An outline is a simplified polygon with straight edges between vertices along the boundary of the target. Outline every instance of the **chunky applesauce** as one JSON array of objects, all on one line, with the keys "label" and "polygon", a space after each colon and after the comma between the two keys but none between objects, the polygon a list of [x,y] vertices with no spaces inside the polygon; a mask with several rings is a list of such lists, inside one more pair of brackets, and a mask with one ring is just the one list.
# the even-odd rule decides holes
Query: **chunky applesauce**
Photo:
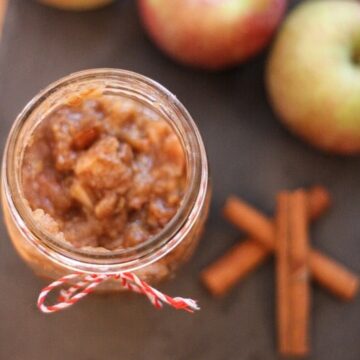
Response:
[{"label": "chunky applesauce", "polygon": [[127,99],[99,97],[89,95],[76,98],[52,111],[34,130],[31,140],[25,149],[22,167],[22,182],[24,195],[35,217],[52,233],[61,234],[62,239],[78,248],[87,247],[101,247],[110,250],[133,247],[158,234],[175,215],[183,197],[186,185],[186,166],[183,148],[177,135],[164,119],[138,102]]}]

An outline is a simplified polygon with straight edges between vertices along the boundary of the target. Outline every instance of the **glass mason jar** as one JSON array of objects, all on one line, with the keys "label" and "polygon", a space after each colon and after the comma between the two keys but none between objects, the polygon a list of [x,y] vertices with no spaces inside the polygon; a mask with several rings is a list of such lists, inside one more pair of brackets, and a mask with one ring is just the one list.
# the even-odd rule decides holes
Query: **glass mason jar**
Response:
[{"label": "glass mason jar", "polygon": [[[17,118],[9,134],[3,157],[2,172],[2,203],[6,225],[12,241],[19,254],[38,276],[52,280],[74,272],[102,274],[124,272],[133,272],[147,282],[154,283],[172,276],[175,270],[191,256],[199,240],[208,211],[210,194],[208,163],[204,146],[198,130],[192,118],[175,96],[157,82],[136,73],[112,69],[97,69],[79,72],[66,77],[50,85],[31,100]],[[25,148],[35,128],[49,113],[75,95],[94,88],[102,96],[117,96],[128,98],[139,102],[161,115],[172,127],[180,139],[185,154],[187,171],[187,185],[184,197],[176,214],[160,233],[133,247],[111,251],[101,248],[83,249],[74,247],[49,233],[37,223],[24,197],[21,178],[21,166]],[[121,290],[119,283],[109,281],[101,285],[102,290]]]}]

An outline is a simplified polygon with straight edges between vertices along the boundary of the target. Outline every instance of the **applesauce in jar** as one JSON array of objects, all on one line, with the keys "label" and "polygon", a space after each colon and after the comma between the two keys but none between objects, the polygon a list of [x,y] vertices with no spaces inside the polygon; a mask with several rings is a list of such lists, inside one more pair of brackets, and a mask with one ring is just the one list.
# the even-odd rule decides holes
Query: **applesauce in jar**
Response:
[{"label": "applesauce in jar", "polygon": [[[97,273],[112,273],[132,270],[142,279],[151,283],[170,277],[179,266],[190,258],[198,242],[207,214],[210,196],[206,155],[198,130],[187,112],[172,94],[156,83],[140,75],[120,70],[100,69],[77,73],[55,83],[38,95],[19,116],[10,134],[4,156],[2,180],[3,204],[6,223],[12,240],[19,253],[39,276],[54,279],[72,272]],[[120,290],[121,284],[109,282],[102,284],[99,289]]]},{"label": "applesauce in jar", "polygon": [[186,170],[184,153],[180,141],[170,126],[161,118],[134,101],[116,98],[102,100],[91,94],[87,94],[58,108],[48,115],[33,133],[31,140],[25,150],[22,168],[22,183],[25,197],[35,216],[39,221],[45,217],[48,224],[52,226],[52,231],[60,232],[64,240],[76,247],[102,247],[110,250],[135,246],[156,234],[169,222],[176,212],[183,196],[186,184]]}]

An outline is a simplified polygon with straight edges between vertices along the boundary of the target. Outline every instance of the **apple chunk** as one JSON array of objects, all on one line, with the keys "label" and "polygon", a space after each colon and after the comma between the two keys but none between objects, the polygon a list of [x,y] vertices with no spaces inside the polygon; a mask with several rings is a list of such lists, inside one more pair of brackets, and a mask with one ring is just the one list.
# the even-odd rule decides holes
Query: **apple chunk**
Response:
[{"label": "apple chunk", "polygon": [[138,0],[138,5],[144,26],[149,35],[162,50],[174,59],[185,64],[207,69],[219,69],[235,65],[244,61],[256,54],[267,44],[285,12],[286,0]]},{"label": "apple chunk", "polygon": [[268,63],[267,74],[267,85],[270,99],[275,110],[283,122],[290,130],[321,149],[335,153],[346,154],[360,153],[360,3],[355,1],[341,0],[330,0],[326,1],[306,1],[296,8],[290,15],[282,27],[276,40]]}]

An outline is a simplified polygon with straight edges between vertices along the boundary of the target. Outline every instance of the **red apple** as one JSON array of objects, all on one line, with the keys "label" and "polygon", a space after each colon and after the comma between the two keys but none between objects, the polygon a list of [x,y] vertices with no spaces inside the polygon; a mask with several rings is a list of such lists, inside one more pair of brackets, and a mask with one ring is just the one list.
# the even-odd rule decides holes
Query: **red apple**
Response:
[{"label": "red apple", "polygon": [[182,63],[206,69],[220,69],[241,63],[259,52],[269,41],[284,13],[286,5],[286,0],[137,0],[144,25],[150,36],[159,47],[170,56]]}]

